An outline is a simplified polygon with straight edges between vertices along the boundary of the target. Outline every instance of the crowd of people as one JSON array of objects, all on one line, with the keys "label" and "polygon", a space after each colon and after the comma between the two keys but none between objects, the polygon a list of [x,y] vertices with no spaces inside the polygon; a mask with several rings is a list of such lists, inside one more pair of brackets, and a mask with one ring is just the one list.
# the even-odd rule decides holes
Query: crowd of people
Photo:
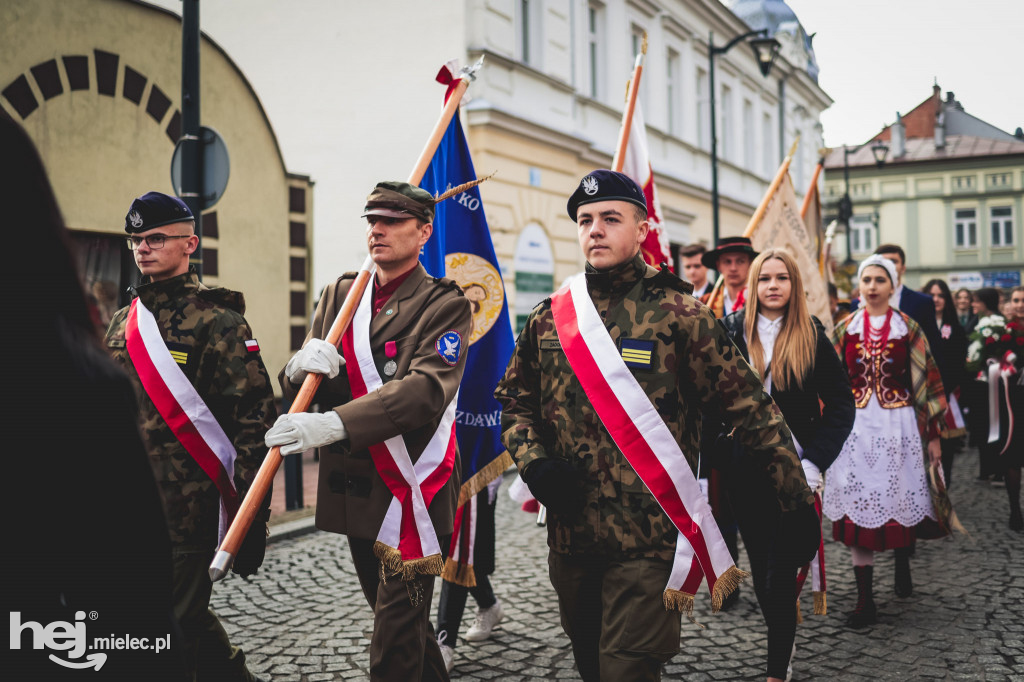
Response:
[{"label": "crowd of people", "polygon": [[[941,280],[929,281],[920,294],[905,286],[906,254],[889,244],[862,262],[855,277],[860,296],[832,333],[807,308],[803,277],[785,248],[756,252],[747,238],[724,238],[715,248],[689,247],[682,252],[685,279],[645,263],[639,249],[649,230],[645,194],[628,176],[599,168],[583,178],[566,203],[587,267],[529,314],[495,395],[502,404],[502,438],[527,487],[548,513],[549,577],[580,676],[585,680],[655,680],[680,647],[682,620],[701,598],[726,609],[748,573],[740,569],[737,536],[743,538],[757,599],[768,628],[766,671],[769,682],[791,677],[801,577],[823,563],[822,519],[832,520],[832,538],[849,546],[859,596],[847,622],[858,630],[875,622],[873,554],[891,549],[896,553],[895,593],[912,594],[910,562],[916,540],[945,537],[956,523],[948,495],[965,406],[987,480],[1000,476],[1011,498],[1010,527],[1020,530],[1021,425],[1008,426],[1021,400],[1019,362],[1007,352],[988,370],[992,344],[1023,337],[1024,288],[1013,289],[1005,319],[996,290],[970,291],[970,312]],[[109,662],[108,679],[258,680],[209,607],[212,583],[206,569],[268,448],[290,455],[316,448],[320,455],[316,527],[346,536],[356,574],[373,617],[368,670],[373,680],[448,680],[468,595],[474,596],[478,614],[464,639],[488,639],[504,614],[487,577],[494,569],[495,487],[479,492],[475,587],[443,582],[436,631],[429,617],[432,595],[452,533],[462,480],[453,417],[472,325],[471,304],[455,281],[428,276],[418,260],[440,199],[406,182],[380,182],[365,201],[366,243],[375,268],[339,346],[326,340],[357,278],[343,274],[323,292],[304,345],[277,374],[284,396],[296,396],[310,372],[324,376],[314,399],[320,411],[277,416],[271,383],[237,291],[203,286],[188,261],[198,242],[187,204],[154,191],[133,200],[123,221],[127,242],[143,278],[131,304],[113,313],[103,343],[94,332],[99,315],[79,283],[60,213],[38,157],[22,129],[0,116],[5,149],[18,151],[17,169],[2,187],[28,231],[58,264],[49,307],[32,307],[45,341],[32,347],[21,383],[38,388],[17,418],[34,434],[47,428],[51,413],[35,409],[56,385],[77,406],[70,418],[78,444],[56,440],[50,458],[17,460],[25,467],[60,465],[47,473],[27,468],[19,481],[49,476],[60,496],[50,515],[17,526],[16,557],[36,556],[41,540],[57,529],[59,542],[47,543],[45,581],[27,564],[13,566],[7,585],[40,585],[11,596],[29,618],[74,620],[76,612],[106,607],[119,627],[175,633],[168,657],[127,656]],[[269,494],[232,567],[243,577],[257,572],[265,553]],[[23,647],[12,671],[57,680],[50,663]],[[988,391],[973,375],[980,365],[989,381],[1005,381],[1008,404],[988,414]],[[110,575],[127,564],[144,568],[116,595]],[[92,530],[121,518],[113,544]],[[812,579],[816,607],[824,611],[823,585]],[[708,269],[721,272],[725,286],[710,286]]]}]

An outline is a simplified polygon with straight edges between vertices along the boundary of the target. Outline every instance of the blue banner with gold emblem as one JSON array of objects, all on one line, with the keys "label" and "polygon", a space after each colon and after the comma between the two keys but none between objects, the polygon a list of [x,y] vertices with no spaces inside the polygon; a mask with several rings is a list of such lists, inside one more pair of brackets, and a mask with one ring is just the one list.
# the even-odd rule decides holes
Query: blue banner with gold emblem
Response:
[{"label": "blue banner with gold emblem", "polygon": [[[463,501],[481,490],[512,463],[500,440],[500,405],[494,397],[494,391],[507,366],[514,344],[504,286],[487,223],[478,186],[467,190],[436,205],[432,236],[421,253],[420,260],[430,275],[454,279],[461,285],[472,306],[473,326],[468,342],[468,357],[457,408],[456,431],[462,465]],[[449,126],[421,182],[421,187],[436,196],[460,184],[477,179],[460,119],[457,114]]]}]

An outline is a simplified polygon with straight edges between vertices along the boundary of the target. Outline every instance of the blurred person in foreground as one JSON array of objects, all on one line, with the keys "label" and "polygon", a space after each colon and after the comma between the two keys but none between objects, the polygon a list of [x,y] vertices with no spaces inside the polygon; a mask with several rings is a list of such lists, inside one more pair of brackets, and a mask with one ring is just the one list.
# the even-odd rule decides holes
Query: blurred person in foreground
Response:
[{"label": "blurred person in foreground", "polygon": [[[171,547],[159,493],[138,428],[135,397],[130,381],[105,354],[96,331],[98,316],[89,307],[57,202],[39,156],[26,133],[0,111],[0,147],[5,151],[0,168],[0,197],[5,207],[4,221],[19,257],[9,259],[6,270],[11,291],[32,282],[32,295],[23,292],[9,298],[5,312],[31,335],[31,342],[20,344],[17,361],[7,363],[6,377],[17,396],[6,407],[4,425],[23,448],[7,460],[5,474],[10,490],[4,497],[4,515],[7,521],[3,575],[4,603],[11,616],[11,645],[3,668],[8,679],[185,680],[181,644],[171,607]],[[94,638],[112,634],[148,639],[151,649],[89,650]],[[45,637],[35,630],[60,623],[82,627],[87,638],[79,642],[70,628],[57,630],[61,648],[35,649],[34,643]],[[69,664],[93,663],[91,673],[63,666],[50,659],[47,653]],[[154,640],[167,637],[169,648],[157,654]],[[55,400],[67,408],[57,411]]]}]

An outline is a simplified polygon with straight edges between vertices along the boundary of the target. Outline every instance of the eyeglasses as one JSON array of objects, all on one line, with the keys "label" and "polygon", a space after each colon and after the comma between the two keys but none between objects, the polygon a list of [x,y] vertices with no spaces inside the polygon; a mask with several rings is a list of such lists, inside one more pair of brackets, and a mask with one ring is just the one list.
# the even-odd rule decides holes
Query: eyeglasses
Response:
[{"label": "eyeglasses", "polygon": [[192,235],[180,235],[176,236],[172,235],[155,234],[144,237],[132,236],[126,238],[127,244],[130,250],[136,250],[144,241],[151,250],[158,250],[163,248],[167,239],[188,239]]}]

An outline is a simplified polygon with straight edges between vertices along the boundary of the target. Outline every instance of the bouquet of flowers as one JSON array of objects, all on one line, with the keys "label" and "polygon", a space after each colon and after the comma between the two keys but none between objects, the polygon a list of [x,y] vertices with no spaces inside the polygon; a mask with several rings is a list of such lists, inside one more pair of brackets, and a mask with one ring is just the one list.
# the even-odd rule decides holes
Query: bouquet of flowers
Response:
[{"label": "bouquet of flowers", "polygon": [[1024,321],[1018,319],[1008,322],[1002,315],[994,314],[980,319],[976,328],[970,335],[967,357],[967,369],[972,372],[983,372],[990,360],[994,360],[1002,366],[1013,366],[1018,372],[1024,365]]}]

